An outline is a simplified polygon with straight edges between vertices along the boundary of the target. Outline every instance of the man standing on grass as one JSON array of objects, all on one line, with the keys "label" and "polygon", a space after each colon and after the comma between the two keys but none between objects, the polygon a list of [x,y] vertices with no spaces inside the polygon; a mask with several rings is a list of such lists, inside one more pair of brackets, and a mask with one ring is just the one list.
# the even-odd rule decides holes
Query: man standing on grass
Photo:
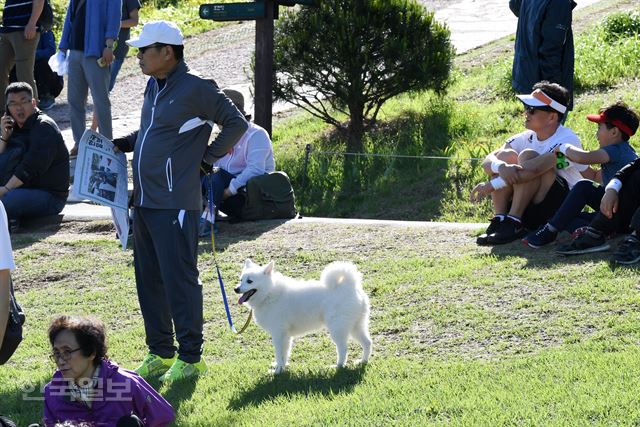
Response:
[{"label": "man standing on grass", "polygon": [[[572,111],[573,101],[574,47],[572,29],[572,11],[576,4],[574,0],[509,0],[509,7],[518,20],[514,50],[514,58],[512,72],[512,86],[516,93],[528,93],[534,84],[544,80],[559,84],[569,91],[569,97],[565,106]],[[563,122],[567,119],[565,112]]]},{"label": "man standing on grass", "polygon": [[561,144],[567,144],[581,148],[580,140],[572,130],[561,125],[562,119],[567,110],[569,95],[568,91],[557,83],[541,82],[534,85],[534,91],[529,95],[516,95],[525,105],[525,126],[527,130],[508,139],[505,144],[488,155],[483,162],[483,169],[492,180],[477,185],[471,192],[471,201],[477,201],[486,195],[491,195],[495,215],[485,233],[478,237],[477,243],[483,245],[491,245],[508,243],[522,237],[527,229],[536,229],[550,218],[560,206],[571,188],[584,176],[580,172],[592,171],[585,165],[574,164],[556,156],[553,149]]},{"label": "man standing on grass", "polygon": [[[165,21],[153,21],[145,24],[139,38],[127,41],[129,45],[139,49],[137,56],[142,72],[150,77],[145,90],[139,131],[112,141],[120,151],[133,151],[134,207],[134,263],[138,296],[144,322],[149,353],[135,372],[146,378],[160,376],[160,381],[169,382],[198,376],[206,372],[206,365],[201,357],[203,344],[203,296],[197,265],[198,228],[201,207],[200,176],[201,162],[206,170],[233,147],[248,127],[243,115],[214,84],[191,73],[183,58],[183,35],[175,24]],[[211,144],[207,146],[214,121],[223,129]],[[174,326],[178,347],[174,345]]]}]

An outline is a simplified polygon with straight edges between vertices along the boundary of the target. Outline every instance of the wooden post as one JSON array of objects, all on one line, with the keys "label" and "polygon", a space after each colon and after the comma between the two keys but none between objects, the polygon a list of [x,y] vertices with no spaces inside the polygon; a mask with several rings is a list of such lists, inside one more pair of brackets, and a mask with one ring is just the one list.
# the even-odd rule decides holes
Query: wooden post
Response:
[{"label": "wooden post", "polygon": [[264,128],[271,137],[272,130],[272,92],[274,35],[274,0],[265,0],[266,16],[256,20],[255,51],[256,51],[255,62],[255,123]]}]

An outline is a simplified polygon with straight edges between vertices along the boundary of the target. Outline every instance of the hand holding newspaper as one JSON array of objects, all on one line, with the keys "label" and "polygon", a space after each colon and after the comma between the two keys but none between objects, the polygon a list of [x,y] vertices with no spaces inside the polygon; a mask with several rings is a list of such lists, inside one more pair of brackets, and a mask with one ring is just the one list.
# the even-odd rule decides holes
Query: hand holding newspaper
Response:
[{"label": "hand holding newspaper", "polygon": [[128,202],[128,176],[126,156],[122,152],[114,153],[114,146],[110,140],[97,132],[87,129],[80,140],[74,176],[74,183],[72,192],[75,197],[82,199],[88,199],[102,205],[111,207],[112,216],[122,247],[126,248],[129,229]]}]

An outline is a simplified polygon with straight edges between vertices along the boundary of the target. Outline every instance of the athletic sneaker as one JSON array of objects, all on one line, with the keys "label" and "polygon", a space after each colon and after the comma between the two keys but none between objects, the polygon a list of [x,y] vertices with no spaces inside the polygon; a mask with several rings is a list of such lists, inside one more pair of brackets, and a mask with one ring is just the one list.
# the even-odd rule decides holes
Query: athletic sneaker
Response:
[{"label": "athletic sneaker", "polygon": [[636,263],[640,261],[640,241],[637,236],[633,235],[629,235],[619,244],[613,256],[615,262],[619,264],[627,265]]},{"label": "athletic sneaker", "polygon": [[161,358],[161,357],[149,352],[141,364],[134,371],[144,378],[158,377],[164,374],[171,368],[174,363],[176,358],[175,354],[173,358]]},{"label": "athletic sneaker", "polygon": [[160,377],[160,381],[168,383],[197,377],[203,375],[207,372],[207,366],[203,359],[196,363],[189,363],[185,362],[180,359],[176,359],[172,366]]},{"label": "athletic sneaker", "polygon": [[609,249],[610,247],[604,236],[594,233],[588,229],[587,231],[580,235],[570,243],[562,246],[556,249],[556,253],[564,255],[574,255],[591,253],[604,251]]},{"label": "athletic sneaker", "polygon": [[522,241],[529,246],[533,248],[539,248],[555,241],[557,236],[557,231],[551,231],[547,223],[541,227],[537,231],[526,236]]},{"label": "athletic sneaker", "polygon": [[496,216],[491,219],[488,227],[485,232],[479,236],[478,236],[476,241],[478,245],[487,245],[488,243],[487,239],[489,235],[493,233],[497,230],[500,223],[501,223],[501,219],[500,218]]},{"label": "athletic sneaker", "polygon": [[506,244],[523,237],[526,231],[521,222],[515,220],[507,216],[499,225],[496,231],[487,237],[487,243],[492,245],[499,244]]}]

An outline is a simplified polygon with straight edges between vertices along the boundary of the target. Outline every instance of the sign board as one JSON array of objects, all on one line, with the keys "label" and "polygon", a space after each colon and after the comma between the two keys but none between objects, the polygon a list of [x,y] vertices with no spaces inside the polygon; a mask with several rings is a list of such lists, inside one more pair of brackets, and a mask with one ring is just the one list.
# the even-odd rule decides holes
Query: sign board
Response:
[{"label": "sign board", "polygon": [[213,4],[204,4],[200,5],[199,14],[200,18],[204,19],[208,19],[216,21],[224,21],[249,20],[263,18],[266,16],[266,10],[264,1],[257,3],[235,3]]}]

